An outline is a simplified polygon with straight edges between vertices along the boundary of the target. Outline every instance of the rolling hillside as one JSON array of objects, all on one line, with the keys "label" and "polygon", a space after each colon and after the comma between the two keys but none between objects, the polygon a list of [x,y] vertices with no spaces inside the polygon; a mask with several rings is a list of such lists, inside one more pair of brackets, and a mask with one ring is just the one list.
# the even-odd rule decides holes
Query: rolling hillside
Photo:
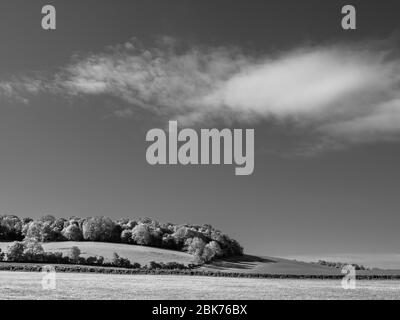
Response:
[{"label": "rolling hillside", "polygon": [[332,268],[309,263],[272,257],[261,257],[246,255],[242,257],[234,258],[229,258],[222,260],[218,260],[204,267],[205,270],[227,272],[234,272],[254,274],[270,274],[293,275],[341,275],[340,270]]},{"label": "rolling hillside", "polygon": [[[250,274],[288,275],[299,276],[343,276],[340,269],[301,261],[272,257],[262,257],[246,255],[241,257],[231,258],[215,261],[208,265],[202,267],[202,269],[211,271],[230,272]],[[379,276],[384,275],[400,275],[400,270],[391,270],[376,269],[372,270],[357,271],[357,275],[364,276],[368,276],[375,275]]]},{"label": "rolling hillside", "polygon": [[[114,252],[118,253],[121,257],[128,258],[132,263],[136,262],[145,265],[151,261],[168,263],[166,262],[178,262],[186,265],[192,263],[193,263],[193,257],[189,254],[182,252],[156,248],[124,244],[95,242],[52,242],[50,243],[43,243],[42,245],[45,251],[52,252],[61,252],[66,255],[68,254],[73,246],[80,248],[81,252],[81,256],[85,257],[98,255],[103,257],[107,260],[111,259]],[[4,242],[0,242],[0,249],[5,251],[9,243]]]},{"label": "rolling hillside", "polygon": [[[271,257],[262,257],[247,255],[239,257],[227,258],[215,261],[200,268],[200,270],[219,272],[254,274],[284,275],[305,276],[341,276],[341,270],[331,267],[293,260]],[[61,252],[67,256],[73,246],[80,247],[82,257],[101,255],[107,260],[111,259],[114,252],[118,253],[121,257],[128,258],[132,263],[136,262],[142,265],[148,265],[150,261],[161,262],[178,262],[186,265],[193,262],[193,257],[187,253],[151,247],[124,244],[120,244],[96,242],[54,242],[43,244],[44,250],[50,252]],[[362,275],[387,275],[400,274],[400,270],[374,270],[372,271],[358,271],[357,274]],[[0,249],[5,251],[9,243],[5,242],[0,242]]]}]

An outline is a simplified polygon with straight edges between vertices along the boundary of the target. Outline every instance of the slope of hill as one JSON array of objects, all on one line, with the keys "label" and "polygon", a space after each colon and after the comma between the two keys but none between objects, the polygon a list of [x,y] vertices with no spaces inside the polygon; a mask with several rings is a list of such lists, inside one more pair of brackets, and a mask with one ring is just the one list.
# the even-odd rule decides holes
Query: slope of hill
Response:
[{"label": "slope of hill", "polygon": [[261,257],[245,255],[243,257],[229,258],[222,260],[217,260],[210,264],[206,265],[203,269],[212,271],[229,272],[236,272],[250,274],[269,274],[273,275],[277,274],[284,275],[339,275],[341,274],[340,270],[334,268],[298,261],[272,257]]},{"label": "slope of hill", "polygon": [[[247,255],[238,257],[224,258],[205,265],[198,270],[229,273],[258,274],[278,275],[297,276],[343,276],[340,269],[326,266],[293,260],[271,257],[262,257]],[[177,262],[187,265],[193,262],[193,256],[184,252],[134,245],[97,242],[52,242],[43,244],[44,250],[50,252],[61,252],[67,256],[73,246],[80,247],[82,257],[101,255],[107,260],[111,259],[114,252],[118,253],[121,257],[128,258],[132,263],[136,262],[142,265],[148,265],[150,261],[161,262]],[[369,271],[357,271],[357,275],[400,275],[400,270],[375,270]],[[5,251],[9,243],[7,242],[0,242],[0,249]]]},{"label": "slope of hill", "polygon": [[[122,257],[129,259],[132,263],[136,262],[146,266],[151,261],[168,263],[166,262],[178,262],[186,265],[192,263],[193,263],[193,256],[184,252],[148,247],[133,245],[115,243],[91,242],[51,242],[42,244],[44,250],[48,252],[61,252],[65,255],[69,254],[70,250],[74,246],[78,247],[81,251],[81,256],[85,258],[91,256],[103,256],[106,260],[110,260],[115,252]],[[9,243],[5,242],[0,242],[0,250],[5,251]]]},{"label": "slope of hill", "polygon": [[[304,276],[344,276],[341,272],[341,270],[336,268],[312,263],[273,257],[261,257],[246,255],[239,257],[227,258],[223,260],[217,260],[201,268],[204,270],[224,272],[252,274],[258,274]],[[387,276],[400,275],[400,270],[392,270],[375,269],[371,270],[356,271],[358,276]]]}]

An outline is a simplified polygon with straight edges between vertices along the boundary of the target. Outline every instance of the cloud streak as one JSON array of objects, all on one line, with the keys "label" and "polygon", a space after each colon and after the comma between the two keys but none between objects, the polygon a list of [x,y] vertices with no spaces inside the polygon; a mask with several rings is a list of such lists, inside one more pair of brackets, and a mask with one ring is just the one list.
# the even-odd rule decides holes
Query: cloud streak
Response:
[{"label": "cloud streak", "polygon": [[288,52],[269,55],[252,55],[235,48],[220,47],[216,48],[191,46],[186,47],[172,38],[164,38],[152,47],[146,47],[134,40],[109,48],[105,52],[86,56],[75,57],[71,63],[63,68],[49,81],[27,77],[0,82],[0,95],[9,97],[51,93],[72,96],[87,96],[108,95],[125,102],[125,109],[117,109],[116,114],[126,116],[134,114],[136,108],[146,109],[169,118],[173,117],[186,124],[195,124],[211,118],[217,121],[236,121],[250,123],[259,123],[265,120],[290,123],[322,137],[348,143],[375,141],[400,138],[400,58],[390,51],[375,44],[342,45],[338,44],[297,48]]}]

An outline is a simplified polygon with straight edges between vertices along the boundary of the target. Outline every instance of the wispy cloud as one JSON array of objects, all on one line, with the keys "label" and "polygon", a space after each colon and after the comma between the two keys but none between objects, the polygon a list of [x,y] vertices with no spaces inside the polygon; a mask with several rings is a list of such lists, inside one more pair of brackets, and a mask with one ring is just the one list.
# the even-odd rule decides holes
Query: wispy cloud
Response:
[{"label": "wispy cloud", "polygon": [[5,97],[10,99],[14,99],[27,105],[28,99],[24,96],[33,94],[35,95],[44,89],[45,85],[41,80],[35,78],[23,76],[24,77],[14,77],[13,79],[9,79],[5,81],[0,81],[0,97]]},{"label": "wispy cloud", "polygon": [[328,141],[338,141],[349,143],[400,138],[400,57],[389,50],[372,43],[347,45],[335,44],[297,48],[288,52],[276,53],[268,56],[248,54],[237,48],[218,47],[186,46],[171,38],[164,38],[151,47],[146,47],[135,40],[109,48],[105,52],[73,58],[73,62],[63,68],[50,80],[23,78],[0,82],[0,94],[7,96],[45,93],[66,94],[70,96],[91,95],[108,95],[125,102],[124,108],[116,111],[119,116],[129,116],[135,113],[136,108],[143,108],[170,118],[174,117],[187,124],[200,122],[210,118],[219,121],[238,121],[254,123],[272,119],[278,122],[289,122],[323,137]]}]

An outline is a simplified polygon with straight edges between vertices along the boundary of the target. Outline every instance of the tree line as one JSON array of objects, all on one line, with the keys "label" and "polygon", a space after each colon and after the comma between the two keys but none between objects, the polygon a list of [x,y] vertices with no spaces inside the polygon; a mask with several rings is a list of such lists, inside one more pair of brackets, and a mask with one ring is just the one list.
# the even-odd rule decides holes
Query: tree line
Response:
[{"label": "tree line", "polygon": [[150,218],[131,219],[127,218],[113,221],[110,217],[85,217],[57,218],[51,215],[44,216],[36,220],[29,218],[20,218],[14,215],[2,215],[0,219],[0,241],[31,241],[46,242],[69,241],[92,241],[129,244],[155,247],[186,252],[193,255],[196,263],[205,263],[217,258],[242,255],[244,250],[237,241],[208,224],[202,225],[162,223]]},{"label": "tree line", "polygon": [[138,263],[133,263],[128,259],[120,256],[114,251],[112,258],[108,261],[102,256],[90,256],[85,258],[81,256],[81,250],[74,245],[65,256],[62,252],[46,252],[38,241],[30,239],[31,240],[15,241],[10,244],[4,253],[0,248],[0,261],[23,263],[40,263],[63,264],[67,264],[91,266],[114,267],[132,269],[145,269],[154,270],[158,269],[169,270],[183,270],[197,268],[200,265],[190,264],[187,266],[178,262],[159,263],[152,261],[147,265],[142,266]]},{"label": "tree line", "polygon": [[337,262],[321,260],[316,261],[318,262],[312,262],[312,263],[324,266],[332,267],[333,268],[342,269],[347,265],[352,265],[357,271],[364,270],[370,270],[364,266],[360,264],[350,263]]}]

